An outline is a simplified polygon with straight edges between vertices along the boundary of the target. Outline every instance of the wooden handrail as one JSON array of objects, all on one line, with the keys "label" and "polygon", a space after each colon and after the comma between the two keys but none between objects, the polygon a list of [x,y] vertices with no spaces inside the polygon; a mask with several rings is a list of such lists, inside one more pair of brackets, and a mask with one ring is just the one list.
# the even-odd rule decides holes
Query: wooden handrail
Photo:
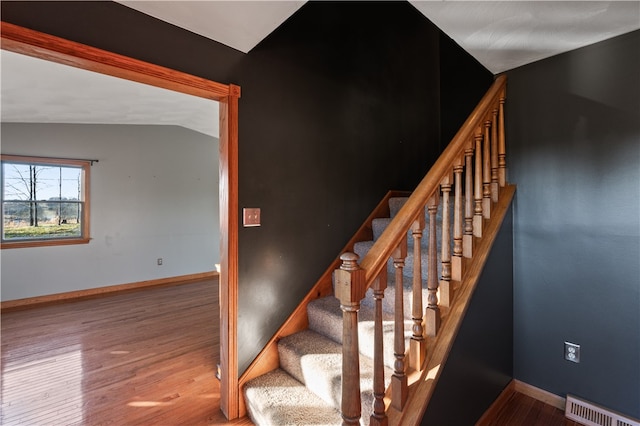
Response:
[{"label": "wooden handrail", "polygon": [[372,247],[360,263],[362,269],[366,271],[365,275],[366,287],[364,291],[370,287],[375,279],[386,265],[388,259],[418,215],[423,213],[424,203],[438,190],[442,179],[450,173],[453,164],[456,159],[464,150],[469,140],[483,125],[487,112],[491,113],[491,107],[494,103],[499,102],[506,86],[506,75],[499,75],[491,87],[467,119],[434,165],[416,188],[409,199]]}]

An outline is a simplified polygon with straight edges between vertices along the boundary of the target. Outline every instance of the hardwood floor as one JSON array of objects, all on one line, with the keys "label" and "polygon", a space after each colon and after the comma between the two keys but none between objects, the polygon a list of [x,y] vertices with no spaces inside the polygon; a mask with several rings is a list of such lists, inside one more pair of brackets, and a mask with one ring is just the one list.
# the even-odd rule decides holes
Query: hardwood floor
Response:
[{"label": "hardwood floor", "polygon": [[[218,280],[213,279],[181,285],[149,289],[1,314],[1,354],[2,372],[0,425],[50,426],[71,425],[190,425],[253,425],[247,417],[227,422],[219,407],[219,383],[214,374],[219,356],[219,329]],[[505,404],[485,426],[522,426],[576,426],[580,424],[565,419],[563,411],[515,391]]]},{"label": "hardwood floor", "polygon": [[514,391],[509,397],[504,406],[496,412],[495,416],[482,423],[482,426],[579,426],[581,424],[565,418],[564,411],[551,405],[545,403],[519,392]]},{"label": "hardwood floor", "polygon": [[218,280],[212,279],[183,285],[150,289],[87,300],[3,313],[1,327],[2,397],[0,423],[4,425],[54,426],[63,425],[206,425],[219,424],[252,425],[247,417],[228,423],[219,408],[219,383],[214,374],[219,357],[219,329]]}]

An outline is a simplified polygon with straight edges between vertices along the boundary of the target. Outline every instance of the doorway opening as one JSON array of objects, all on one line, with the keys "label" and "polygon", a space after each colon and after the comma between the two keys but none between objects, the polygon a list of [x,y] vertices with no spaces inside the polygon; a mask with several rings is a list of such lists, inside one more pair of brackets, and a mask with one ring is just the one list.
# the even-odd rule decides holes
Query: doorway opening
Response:
[{"label": "doorway opening", "polygon": [[220,353],[221,375],[221,408],[227,418],[232,419],[238,417],[238,403],[237,332],[238,218],[238,157],[238,101],[240,97],[240,87],[232,84],[224,84],[127,57],[8,23],[1,22],[2,49],[83,69],[217,101],[219,106],[219,187],[220,237],[220,269],[219,274],[220,296]]}]

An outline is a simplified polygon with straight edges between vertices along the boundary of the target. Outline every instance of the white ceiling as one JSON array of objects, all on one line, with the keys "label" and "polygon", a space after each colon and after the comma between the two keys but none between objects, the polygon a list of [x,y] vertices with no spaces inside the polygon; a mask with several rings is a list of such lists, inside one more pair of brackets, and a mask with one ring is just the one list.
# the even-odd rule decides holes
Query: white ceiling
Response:
[{"label": "white ceiling", "polygon": [[496,74],[552,56],[602,41],[640,28],[640,1],[427,1],[409,0],[414,6],[490,71]]},{"label": "white ceiling", "polygon": [[253,0],[236,0],[232,1],[212,0],[183,1],[161,0],[157,1],[141,0],[115,0],[120,3],[154,17],[226,45],[242,52],[247,53],[302,6],[307,1],[301,0]]},{"label": "white ceiling", "polygon": [[[408,0],[412,5],[494,74],[635,30],[640,29],[640,1],[472,1]],[[174,124],[217,136],[217,107],[215,102],[74,69],[62,65],[42,64],[48,68],[38,72],[38,61],[3,51],[0,64],[2,68],[2,121],[149,124]],[[216,0],[182,1],[149,0],[135,1],[124,0],[121,4],[247,53],[306,2],[299,0],[220,1]],[[95,101],[110,98],[108,106]],[[61,94],[53,87],[65,89]]]},{"label": "white ceiling", "polygon": [[218,138],[218,102],[127,80],[96,73],[3,50],[0,57],[1,71],[1,122],[30,123],[128,124],[178,125]]},{"label": "white ceiling", "polygon": [[[607,39],[640,28],[640,1],[506,1],[408,0],[414,7],[455,41],[488,69],[495,74],[548,57]],[[172,1],[124,0],[119,2],[134,9],[247,53],[303,5],[307,1],[295,0],[274,1],[270,0],[238,1],[203,0],[197,1]]]}]

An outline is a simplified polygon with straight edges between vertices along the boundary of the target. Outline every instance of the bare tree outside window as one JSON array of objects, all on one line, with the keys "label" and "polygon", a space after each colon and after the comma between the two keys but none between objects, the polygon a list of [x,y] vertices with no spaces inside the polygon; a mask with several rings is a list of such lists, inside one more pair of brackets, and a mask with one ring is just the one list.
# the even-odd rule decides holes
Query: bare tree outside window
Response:
[{"label": "bare tree outside window", "polygon": [[[34,241],[80,240],[88,242],[88,206],[86,194],[90,162],[79,160],[65,160],[29,157],[8,156],[2,155],[2,216],[2,237],[3,249],[16,242]],[[71,242],[65,241],[65,245]]]}]

